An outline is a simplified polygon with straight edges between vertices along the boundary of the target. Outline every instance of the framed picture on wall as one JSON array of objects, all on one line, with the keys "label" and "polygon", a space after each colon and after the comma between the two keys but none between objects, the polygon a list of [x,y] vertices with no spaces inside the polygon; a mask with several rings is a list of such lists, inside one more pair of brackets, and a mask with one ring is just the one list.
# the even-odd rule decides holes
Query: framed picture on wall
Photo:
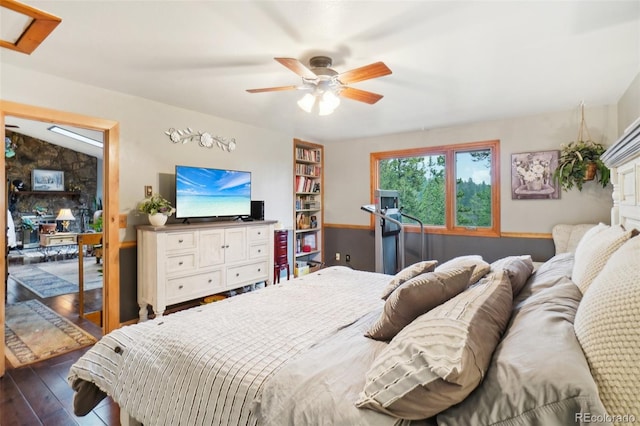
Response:
[{"label": "framed picture on wall", "polygon": [[32,172],[32,191],[64,191],[64,172],[62,171],[34,169]]},{"label": "framed picture on wall", "polygon": [[560,188],[553,178],[553,174],[558,166],[559,152],[557,149],[552,151],[543,151],[512,154],[511,163],[511,174],[512,180],[511,185],[512,199],[560,199]]}]

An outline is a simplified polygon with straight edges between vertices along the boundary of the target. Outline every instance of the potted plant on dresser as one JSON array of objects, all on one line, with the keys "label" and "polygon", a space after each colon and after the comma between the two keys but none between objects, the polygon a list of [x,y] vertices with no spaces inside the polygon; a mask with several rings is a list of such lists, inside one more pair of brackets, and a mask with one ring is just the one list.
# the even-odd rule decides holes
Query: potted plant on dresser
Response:
[{"label": "potted plant on dresser", "polygon": [[591,140],[578,140],[565,145],[561,145],[561,151],[558,166],[554,173],[554,178],[566,192],[575,186],[581,191],[585,181],[595,180],[605,188],[610,179],[610,171],[599,158],[606,150],[604,146]]},{"label": "potted plant on dresser", "polygon": [[159,194],[154,194],[139,203],[137,211],[148,214],[149,223],[154,226],[163,226],[166,222],[169,216],[171,216],[175,211],[170,202]]}]

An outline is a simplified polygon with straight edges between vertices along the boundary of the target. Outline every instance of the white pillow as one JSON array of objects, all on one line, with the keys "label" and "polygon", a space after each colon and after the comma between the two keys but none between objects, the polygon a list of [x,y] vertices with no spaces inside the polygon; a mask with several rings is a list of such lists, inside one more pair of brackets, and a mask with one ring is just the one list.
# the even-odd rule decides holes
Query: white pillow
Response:
[{"label": "white pillow", "polygon": [[598,386],[600,397],[608,413],[640,415],[640,398],[638,398],[638,386],[640,379],[640,239],[635,237],[628,241],[612,255],[600,274],[596,277],[581,301],[576,314],[574,325],[575,332],[584,352],[593,376]]},{"label": "white pillow", "polygon": [[579,288],[584,295],[591,283],[600,272],[613,253],[625,242],[632,236],[631,231],[625,231],[621,225],[610,226],[600,223],[595,227],[586,232],[576,248],[574,263],[571,279]]}]

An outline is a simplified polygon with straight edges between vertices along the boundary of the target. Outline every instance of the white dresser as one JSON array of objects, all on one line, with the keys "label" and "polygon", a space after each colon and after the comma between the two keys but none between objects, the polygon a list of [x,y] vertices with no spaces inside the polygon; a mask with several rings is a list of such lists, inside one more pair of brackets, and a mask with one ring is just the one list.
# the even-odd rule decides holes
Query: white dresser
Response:
[{"label": "white dresser", "polygon": [[147,305],[152,306],[156,316],[161,316],[167,306],[264,281],[269,285],[273,276],[274,260],[274,221],[256,221],[254,222],[217,222],[190,224],[169,225],[160,227],[150,226],[141,226],[137,227],[138,263],[138,298],[140,321],[147,320]]}]

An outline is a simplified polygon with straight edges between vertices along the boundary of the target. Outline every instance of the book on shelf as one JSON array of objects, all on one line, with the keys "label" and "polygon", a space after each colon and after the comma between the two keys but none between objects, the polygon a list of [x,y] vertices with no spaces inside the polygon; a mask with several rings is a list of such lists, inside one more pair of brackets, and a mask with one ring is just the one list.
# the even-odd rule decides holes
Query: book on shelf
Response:
[{"label": "book on shelf", "polygon": [[315,182],[314,179],[308,177],[302,176],[296,176],[296,192],[300,193],[307,192],[319,192],[319,187],[320,189],[319,183]]},{"label": "book on shelf", "polygon": [[307,164],[297,163],[296,166],[296,174],[299,175],[305,175],[313,177],[317,177],[320,176],[321,172],[321,166]]},{"label": "book on shelf", "polygon": [[296,159],[298,160],[315,162],[319,163],[321,161],[321,157],[320,150],[316,149],[311,149],[307,148],[297,147],[296,150]]}]

